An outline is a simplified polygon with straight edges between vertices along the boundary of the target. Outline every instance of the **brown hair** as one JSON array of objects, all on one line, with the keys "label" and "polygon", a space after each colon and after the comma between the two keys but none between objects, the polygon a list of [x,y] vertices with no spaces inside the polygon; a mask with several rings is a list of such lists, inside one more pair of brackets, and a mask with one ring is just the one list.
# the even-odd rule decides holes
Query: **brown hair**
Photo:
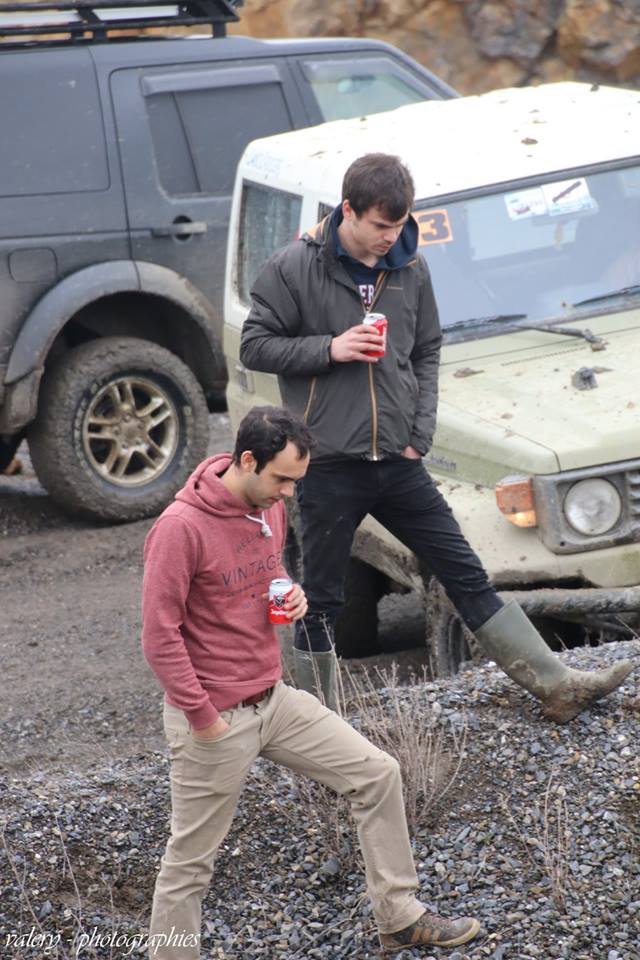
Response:
[{"label": "brown hair", "polygon": [[289,441],[293,442],[301,459],[309,453],[313,445],[311,433],[303,422],[284,408],[272,406],[252,407],[242,420],[238,428],[233,456],[234,463],[239,463],[243,451],[250,451],[256,462],[256,473],[260,473],[263,467],[285,448]]},{"label": "brown hair", "polygon": [[359,158],[351,164],[344,175],[342,187],[342,199],[348,201],[355,214],[359,217],[371,207],[378,207],[384,215],[392,221],[400,220],[412,207],[415,194],[415,186],[409,170],[397,156],[380,153],[370,153]]}]

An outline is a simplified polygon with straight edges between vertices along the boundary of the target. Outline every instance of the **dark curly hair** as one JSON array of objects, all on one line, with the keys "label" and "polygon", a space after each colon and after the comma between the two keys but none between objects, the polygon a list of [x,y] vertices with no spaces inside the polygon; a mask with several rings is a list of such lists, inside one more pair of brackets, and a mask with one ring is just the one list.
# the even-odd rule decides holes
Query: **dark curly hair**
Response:
[{"label": "dark curly hair", "polygon": [[250,451],[256,460],[256,474],[281,451],[285,448],[289,441],[294,443],[301,458],[305,457],[313,447],[313,437],[304,422],[283,408],[272,406],[252,407],[242,420],[238,428],[233,456],[233,462],[239,465],[242,452]]}]

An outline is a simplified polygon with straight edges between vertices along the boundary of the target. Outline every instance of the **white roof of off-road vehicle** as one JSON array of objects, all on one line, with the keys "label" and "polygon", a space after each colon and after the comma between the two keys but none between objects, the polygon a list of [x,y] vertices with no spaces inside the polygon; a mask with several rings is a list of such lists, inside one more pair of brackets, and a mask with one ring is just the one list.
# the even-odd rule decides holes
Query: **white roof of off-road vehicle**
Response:
[{"label": "white roof of off-road vehicle", "polygon": [[246,150],[240,166],[241,175],[286,189],[311,191],[332,198],[339,197],[343,173],[351,161],[368,152],[398,153],[409,166],[415,181],[417,198],[435,196],[640,155],[640,91],[568,82],[533,87],[497,90],[489,93],[445,101],[427,101],[355,120],[345,120],[251,142]]}]

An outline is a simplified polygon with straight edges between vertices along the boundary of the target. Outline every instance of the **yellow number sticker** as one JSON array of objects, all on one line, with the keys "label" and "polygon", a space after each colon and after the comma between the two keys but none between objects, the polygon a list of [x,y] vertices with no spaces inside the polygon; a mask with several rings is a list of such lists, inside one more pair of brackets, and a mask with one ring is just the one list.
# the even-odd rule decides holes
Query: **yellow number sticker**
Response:
[{"label": "yellow number sticker", "polygon": [[451,242],[453,238],[448,212],[445,208],[440,209],[415,211],[413,215],[417,221],[419,226],[419,246],[437,243]]}]

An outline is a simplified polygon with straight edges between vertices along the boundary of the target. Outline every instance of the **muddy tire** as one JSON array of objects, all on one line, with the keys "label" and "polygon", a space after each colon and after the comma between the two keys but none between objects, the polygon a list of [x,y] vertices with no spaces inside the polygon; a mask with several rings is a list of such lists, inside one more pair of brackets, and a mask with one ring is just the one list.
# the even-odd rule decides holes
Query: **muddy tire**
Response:
[{"label": "muddy tire", "polygon": [[432,579],[427,592],[427,628],[426,641],[428,646],[430,670],[433,677],[439,677],[455,675],[464,661],[482,662],[484,658],[482,651],[475,637],[462,621],[439,583]]},{"label": "muddy tire", "polygon": [[350,560],[345,586],[345,605],[336,623],[335,632],[335,644],[338,655],[345,658],[370,656],[379,653],[377,640],[378,626],[378,603],[385,591],[385,578],[381,573],[353,556]]},{"label": "muddy tire", "polygon": [[208,411],[202,390],[188,367],[172,353],[153,343],[135,338],[112,337],[91,341],[72,350],[45,372],[39,397],[37,418],[29,429],[28,438],[35,474],[54,500],[67,511],[111,521],[131,520],[157,514],[171,499],[206,452],[208,439]]}]

